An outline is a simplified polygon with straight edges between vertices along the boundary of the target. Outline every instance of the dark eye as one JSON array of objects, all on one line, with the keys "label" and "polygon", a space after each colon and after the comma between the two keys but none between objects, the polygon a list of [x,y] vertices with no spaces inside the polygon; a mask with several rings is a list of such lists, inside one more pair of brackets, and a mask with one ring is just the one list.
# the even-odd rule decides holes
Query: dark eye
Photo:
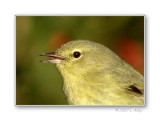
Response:
[{"label": "dark eye", "polygon": [[80,52],[76,51],[73,53],[73,55],[75,58],[79,58],[81,54]]}]

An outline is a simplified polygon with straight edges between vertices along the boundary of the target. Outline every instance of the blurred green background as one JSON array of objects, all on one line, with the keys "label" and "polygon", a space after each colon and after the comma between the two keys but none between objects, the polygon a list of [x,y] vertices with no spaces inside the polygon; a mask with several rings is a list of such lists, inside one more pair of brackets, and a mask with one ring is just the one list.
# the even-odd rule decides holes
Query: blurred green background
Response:
[{"label": "blurred green background", "polygon": [[63,93],[63,78],[58,70],[55,65],[49,64],[40,63],[40,61],[45,59],[39,56],[41,53],[54,51],[61,45],[69,41],[78,39],[95,41],[104,44],[110,48],[135,68],[142,74],[144,73],[144,16],[16,16],[16,104],[19,105],[67,105],[66,99]]}]

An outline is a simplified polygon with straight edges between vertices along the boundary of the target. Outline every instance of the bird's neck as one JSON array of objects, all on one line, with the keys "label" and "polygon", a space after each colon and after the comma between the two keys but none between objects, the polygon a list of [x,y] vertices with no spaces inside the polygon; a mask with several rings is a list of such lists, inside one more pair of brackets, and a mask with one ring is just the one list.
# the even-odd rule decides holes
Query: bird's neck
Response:
[{"label": "bird's neck", "polygon": [[71,74],[71,75],[68,74],[67,76],[63,76],[64,78],[64,82],[63,89],[65,94],[67,98],[68,103],[71,104],[81,104],[82,100],[86,97],[86,93],[83,91],[87,91],[87,89],[83,89],[88,85],[86,85],[84,80],[79,76],[79,78],[78,78],[75,76]]}]

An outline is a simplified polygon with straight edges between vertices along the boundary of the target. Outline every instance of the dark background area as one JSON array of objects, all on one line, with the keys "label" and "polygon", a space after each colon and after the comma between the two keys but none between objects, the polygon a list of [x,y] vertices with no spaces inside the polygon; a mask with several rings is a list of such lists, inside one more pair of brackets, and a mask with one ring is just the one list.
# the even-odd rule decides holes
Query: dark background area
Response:
[{"label": "dark background area", "polygon": [[90,40],[98,42],[103,44],[110,48],[122,58],[125,60],[135,68],[142,74],[144,73],[144,16],[81,16],[21,16],[17,16],[16,19],[16,104],[19,105],[66,105],[67,103],[65,97],[63,93],[63,78],[58,70],[55,65],[49,64],[40,63],[40,59],[41,60],[45,59],[39,56],[41,53],[54,51],[60,46],[68,41],[81,39],[84,40]]}]

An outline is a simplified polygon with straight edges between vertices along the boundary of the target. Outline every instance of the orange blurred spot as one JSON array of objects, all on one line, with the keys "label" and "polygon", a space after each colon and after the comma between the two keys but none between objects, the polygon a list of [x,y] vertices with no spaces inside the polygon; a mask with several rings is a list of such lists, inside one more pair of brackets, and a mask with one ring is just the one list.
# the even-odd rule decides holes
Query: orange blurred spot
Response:
[{"label": "orange blurred spot", "polygon": [[66,42],[71,41],[70,37],[64,32],[62,31],[58,31],[52,35],[49,41],[49,45],[52,51],[54,51],[58,48],[65,43],[68,43]]},{"label": "orange blurred spot", "polygon": [[120,57],[126,61],[131,65],[137,70],[141,73],[144,74],[144,49],[142,45],[140,44],[135,40],[128,39],[124,38],[126,39],[121,39],[119,42],[118,40],[117,47],[118,52],[117,52]]}]

